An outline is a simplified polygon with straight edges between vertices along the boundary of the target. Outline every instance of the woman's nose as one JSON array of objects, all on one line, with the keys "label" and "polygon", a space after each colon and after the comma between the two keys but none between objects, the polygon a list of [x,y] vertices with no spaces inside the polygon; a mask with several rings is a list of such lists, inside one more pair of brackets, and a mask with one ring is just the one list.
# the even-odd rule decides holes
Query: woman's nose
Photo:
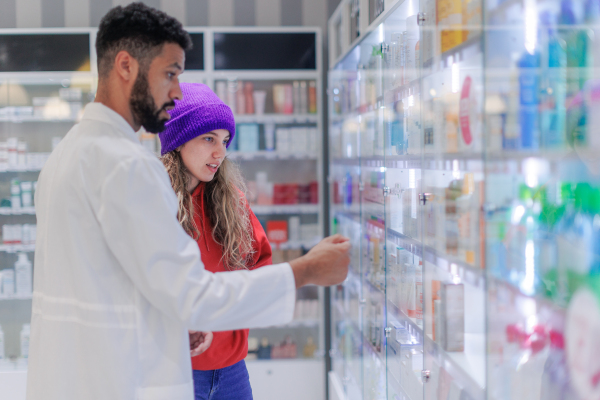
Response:
[{"label": "woman's nose", "polygon": [[220,148],[214,152],[213,156],[216,158],[224,158],[224,157],[226,153],[226,148],[224,147]]}]

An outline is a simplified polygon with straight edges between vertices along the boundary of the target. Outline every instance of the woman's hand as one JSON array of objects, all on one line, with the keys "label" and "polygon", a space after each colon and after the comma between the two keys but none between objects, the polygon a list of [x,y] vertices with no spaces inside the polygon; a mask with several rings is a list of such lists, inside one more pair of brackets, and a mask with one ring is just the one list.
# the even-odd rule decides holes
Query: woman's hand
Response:
[{"label": "woman's hand", "polygon": [[191,358],[199,355],[206,351],[210,346],[213,339],[213,333],[211,332],[189,331],[190,352]]}]

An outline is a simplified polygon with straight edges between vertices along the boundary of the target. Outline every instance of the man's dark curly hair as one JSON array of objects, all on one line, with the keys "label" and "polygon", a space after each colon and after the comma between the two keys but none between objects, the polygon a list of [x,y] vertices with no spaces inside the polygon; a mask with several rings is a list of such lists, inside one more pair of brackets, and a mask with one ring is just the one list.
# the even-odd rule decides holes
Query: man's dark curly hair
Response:
[{"label": "man's dark curly hair", "polygon": [[190,37],[179,21],[163,12],[147,6],[140,2],[130,4],[125,7],[119,6],[112,8],[101,20],[96,40],[96,48],[98,63],[98,71],[101,78],[106,77],[112,69],[115,58],[119,51],[125,50],[141,64],[142,68],[148,68],[151,62],[160,52],[163,44],[168,43],[178,44],[182,49],[187,50],[191,48],[192,44]]}]

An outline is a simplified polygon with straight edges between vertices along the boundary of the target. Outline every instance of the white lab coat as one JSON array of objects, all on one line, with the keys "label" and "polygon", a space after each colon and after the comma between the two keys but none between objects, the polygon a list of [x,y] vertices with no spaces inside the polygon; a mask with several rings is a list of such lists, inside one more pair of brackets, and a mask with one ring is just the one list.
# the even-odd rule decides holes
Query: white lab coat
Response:
[{"label": "white lab coat", "polygon": [[90,399],[193,400],[193,388],[187,329],[213,331],[267,326],[289,322],[293,316],[295,300],[295,282],[289,263],[265,267],[252,272],[244,271],[213,274],[204,270],[197,245],[182,229],[176,219],[177,201],[162,163],[140,144],[134,131],[121,116],[98,102],[86,106],[82,121],[73,128],[53,152],[40,175],[35,198],[38,228],[34,270],[34,292],[27,394],[28,400],[85,400]]}]

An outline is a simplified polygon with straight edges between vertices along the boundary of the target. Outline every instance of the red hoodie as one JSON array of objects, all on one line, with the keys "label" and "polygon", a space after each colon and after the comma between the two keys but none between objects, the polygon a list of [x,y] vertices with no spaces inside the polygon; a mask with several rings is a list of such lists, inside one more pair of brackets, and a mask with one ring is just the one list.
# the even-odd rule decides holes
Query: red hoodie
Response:
[{"label": "red hoodie", "polygon": [[[194,370],[211,370],[224,368],[232,365],[242,360],[246,357],[248,349],[248,330],[242,330],[213,332],[213,340],[210,348],[200,355],[192,358],[192,366]],[[200,249],[201,258],[206,270],[214,273],[228,271],[224,266],[221,260],[222,254],[222,249],[214,240],[212,236],[212,226],[205,211],[203,195],[205,184],[201,182],[192,194],[194,203],[194,219],[201,233],[197,242]],[[253,229],[253,246],[255,250],[252,269],[272,264],[272,254],[271,247],[264,230],[253,212],[249,209],[250,218]],[[200,218],[202,211],[204,218]]]}]

